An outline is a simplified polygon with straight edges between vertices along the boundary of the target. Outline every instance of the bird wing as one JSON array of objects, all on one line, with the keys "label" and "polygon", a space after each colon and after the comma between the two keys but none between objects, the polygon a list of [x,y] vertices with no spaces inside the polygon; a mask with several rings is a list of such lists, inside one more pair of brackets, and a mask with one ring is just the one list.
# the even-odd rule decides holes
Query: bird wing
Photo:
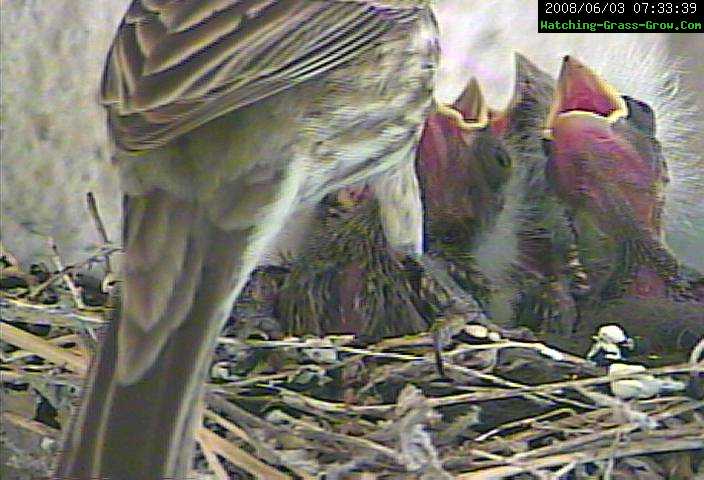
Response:
[{"label": "bird wing", "polygon": [[118,147],[130,151],[146,150],[158,147],[219,116],[257,101],[323,73],[373,47],[379,38],[396,26],[417,19],[418,8],[405,1],[391,7],[377,0],[133,0],[118,30],[107,59],[102,84],[102,100],[108,111],[110,129]]}]

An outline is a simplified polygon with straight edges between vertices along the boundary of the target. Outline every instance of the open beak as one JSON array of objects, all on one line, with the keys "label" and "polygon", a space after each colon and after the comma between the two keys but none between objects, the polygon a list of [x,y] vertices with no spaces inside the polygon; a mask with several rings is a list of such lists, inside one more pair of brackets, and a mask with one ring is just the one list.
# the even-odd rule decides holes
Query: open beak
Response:
[{"label": "open beak", "polygon": [[558,117],[586,115],[601,118],[609,125],[628,115],[628,109],[621,95],[594,72],[573,57],[565,56],[558,80],[553,102],[547,117],[546,138],[552,138],[552,130]]},{"label": "open beak", "polygon": [[546,177],[554,193],[576,212],[586,213],[591,220],[583,223],[588,226],[592,221],[604,235],[627,247],[630,262],[635,268],[646,267],[630,288],[640,291],[641,287],[649,292],[658,292],[661,288],[661,278],[669,278],[676,267],[660,240],[664,182],[666,177],[659,149],[654,146],[654,139],[631,119],[627,101],[594,72],[572,57],[565,57],[555,90],[554,99],[546,121]]},{"label": "open beak", "polygon": [[510,158],[500,137],[494,134],[488,127],[489,109],[477,79],[471,79],[463,91],[451,105],[437,105],[437,110],[429,115],[422,133],[416,161],[416,168],[422,191],[428,230],[439,238],[455,238],[466,243],[477,234],[477,229],[485,225],[501,201],[498,191],[510,174]]},{"label": "open beak", "polygon": [[436,107],[436,112],[430,116],[429,120],[438,115],[444,117],[461,131],[467,132],[471,133],[485,128],[488,124],[489,112],[482,91],[476,78],[472,77],[463,91],[456,101],[452,105],[438,104]]},{"label": "open beak", "polygon": [[[656,210],[661,203],[659,184],[663,177],[658,167],[661,163],[635,142],[644,141],[628,135],[613,125],[616,121],[628,115],[628,107],[620,95],[594,72],[572,57],[567,56],[564,60],[555,90],[553,103],[547,118],[547,138],[552,140],[546,174],[556,192],[574,207],[587,209],[599,214],[605,231],[617,230],[627,222],[633,222],[641,228],[655,229]],[[629,229],[632,235],[635,229]]]},{"label": "open beak", "polygon": [[454,109],[461,113],[463,120],[469,124],[479,128],[483,128],[487,125],[488,113],[488,108],[479,84],[477,80],[473,76],[470,80],[462,93],[452,105]]}]

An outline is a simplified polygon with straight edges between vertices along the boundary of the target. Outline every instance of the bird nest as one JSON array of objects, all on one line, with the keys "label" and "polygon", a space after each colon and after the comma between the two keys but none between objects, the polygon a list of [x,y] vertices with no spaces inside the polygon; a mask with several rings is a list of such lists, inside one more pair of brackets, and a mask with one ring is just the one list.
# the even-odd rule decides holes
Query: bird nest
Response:
[{"label": "bird nest", "polygon": [[[606,371],[573,353],[553,348],[524,330],[507,330],[472,316],[456,333],[443,352],[444,378],[437,373],[434,333],[422,333],[363,344],[355,336],[284,337],[266,309],[253,306],[250,286],[221,335],[206,384],[193,473],[193,479],[263,478],[267,479],[422,478],[432,479],[545,478],[694,478],[704,472],[704,402],[696,390],[702,374],[701,341],[689,362],[663,365],[648,371],[655,376],[673,375],[690,383],[689,394],[625,401],[611,395]],[[26,272],[5,261],[1,283],[2,411],[3,471],[11,478],[42,478],[49,473],[72,408],[80,401],[82,381],[106,323],[107,297],[85,278],[70,274],[76,266],[54,265],[51,269]]]}]

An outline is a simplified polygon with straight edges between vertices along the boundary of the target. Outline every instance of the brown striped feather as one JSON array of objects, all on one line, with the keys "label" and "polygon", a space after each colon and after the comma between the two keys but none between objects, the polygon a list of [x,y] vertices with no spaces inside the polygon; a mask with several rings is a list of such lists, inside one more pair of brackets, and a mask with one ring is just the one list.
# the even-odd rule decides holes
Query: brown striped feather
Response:
[{"label": "brown striped feather", "polygon": [[399,24],[416,18],[417,8],[399,3],[391,7],[361,0],[134,0],[119,30],[110,53],[103,79],[103,101],[109,111],[109,124],[118,146],[129,151],[156,148],[219,116],[319,75],[373,47],[381,37]]}]

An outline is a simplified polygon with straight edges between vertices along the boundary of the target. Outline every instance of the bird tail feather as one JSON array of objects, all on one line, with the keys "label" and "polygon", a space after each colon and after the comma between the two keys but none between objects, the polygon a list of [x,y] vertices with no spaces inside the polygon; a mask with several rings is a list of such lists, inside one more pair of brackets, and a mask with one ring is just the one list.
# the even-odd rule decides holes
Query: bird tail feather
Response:
[{"label": "bird tail feather", "polygon": [[[198,402],[217,336],[248,271],[242,264],[252,229],[224,231],[209,220],[205,210],[193,202],[185,202],[161,192],[127,200],[125,262],[126,292],[90,372],[84,403],[69,432],[55,477],[59,480],[93,478],[116,480],[151,478],[185,479],[191,465],[194,431],[199,417]],[[169,230],[166,234],[154,231],[166,225]],[[143,291],[134,292],[136,284]]]}]

